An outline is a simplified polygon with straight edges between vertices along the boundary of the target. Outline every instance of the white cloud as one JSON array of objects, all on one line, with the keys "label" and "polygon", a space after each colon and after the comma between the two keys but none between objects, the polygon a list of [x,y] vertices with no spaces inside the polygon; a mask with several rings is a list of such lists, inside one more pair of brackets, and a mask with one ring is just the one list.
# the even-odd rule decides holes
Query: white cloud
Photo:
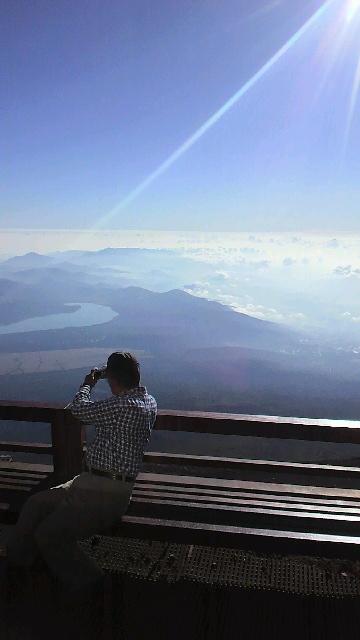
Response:
[{"label": "white cloud", "polygon": [[222,282],[226,281],[230,279],[230,276],[228,272],[224,271],[216,271],[214,275],[209,279],[214,282]]},{"label": "white cloud", "polygon": [[351,322],[356,323],[360,323],[360,316],[357,316],[353,315],[349,312],[345,312],[341,314],[343,318],[350,321]]},{"label": "white cloud", "polygon": [[214,299],[211,295],[210,290],[204,286],[204,282],[201,286],[201,283],[193,283],[195,284],[183,286],[183,290],[186,292],[197,297],[199,297],[209,299]]},{"label": "white cloud", "polygon": [[240,252],[246,254],[253,254],[261,252],[258,249],[254,247],[243,247],[239,249]]},{"label": "white cloud", "polygon": [[243,313],[262,319],[275,322],[288,322],[290,323],[294,321],[301,322],[305,320],[306,316],[302,313],[294,313],[282,312],[274,308],[252,303],[243,304],[243,305],[233,302],[235,303],[229,305],[236,311],[240,313]]},{"label": "white cloud", "polygon": [[290,257],[285,257],[287,258],[284,258],[282,263],[284,267],[289,267],[295,265],[297,261],[294,259]]},{"label": "white cloud", "polygon": [[279,322],[292,324],[293,323],[297,324],[302,323],[306,320],[305,314],[298,312],[283,312],[273,307],[268,307],[264,305],[255,303],[249,295],[243,295],[241,302],[238,296],[224,293],[219,290],[210,292],[205,283],[196,283],[189,285],[184,289],[189,293],[196,296],[214,300],[231,308],[236,312],[246,314],[256,318],[274,322]]},{"label": "white cloud", "polygon": [[330,240],[329,240],[323,244],[324,247],[329,248],[335,248],[335,249],[340,247],[340,245],[339,241],[335,238],[334,238]]},{"label": "white cloud", "polygon": [[245,266],[255,270],[267,269],[270,265],[271,264],[269,260],[260,260],[256,261],[245,261]]},{"label": "white cloud", "polygon": [[360,268],[353,268],[352,265],[338,265],[333,271],[334,274],[340,276],[345,277],[349,277],[354,276],[359,277],[360,275]]}]

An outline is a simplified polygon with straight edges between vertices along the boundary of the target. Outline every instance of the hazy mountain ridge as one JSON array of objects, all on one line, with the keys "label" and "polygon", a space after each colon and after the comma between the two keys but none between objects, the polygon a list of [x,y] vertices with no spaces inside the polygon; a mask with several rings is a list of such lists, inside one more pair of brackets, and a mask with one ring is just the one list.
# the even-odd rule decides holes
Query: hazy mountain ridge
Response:
[{"label": "hazy mountain ridge", "polygon": [[[274,349],[277,345],[297,342],[295,333],[271,323],[238,313],[219,303],[192,296],[184,291],[174,290],[163,293],[154,292],[138,287],[113,288],[96,285],[88,285],[84,287],[83,283],[78,283],[72,278],[66,290],[62,291],[46,278],[32,287],[28,284],[26,300],[32,295],[33,303],[28,309],[28,316],[41,315],[36,309],[37,305],[44,310],[47,303],[52,310],[54,296],[59,308],[61,303],[70,302],[90,302],[107,305],[120,314],[105,325],[95,325],[91,327],[71,328],[31,332],[27,335],[0,336],[0,348],[7,350],[15,344],[31,344],[43,349],[52,339],[51,348],[55,347],[65,339],[70,347],[83,346],[86,334],[91,341],[100,340],[105,328],[113,343],[114,335],[120,331],[126,335],[161,336],[165,342],[176,337],[189,345],[203,345],[208,346],[222,344],[226,345],[255,346]],[[17,305],[26,306],[22,289]],[[14,307],[15,303],[8,308],[10,315]],[[72,334],[72,342],[67,340]],[[11,344],[6,345],[10,339]]]},{"label": "hazy mountain ridge", "polygon": [[[1,281],[8,297],[13,291],[13,301],[1,303],[4,311],[3,317],[14,318],[26,312],[28,317],[66,311],[71,315],[74,309],[64,306],[69,302],[101,304],[110,307],[119,314],[108,322],[95,325],[0,335],[0,353],[16,353],[17,362],[21,362],[21,352],[42,352],[42,358],[51,357],[54,350],[124,347],[149,354],[143,365],[144,371],[164,406],[176,408],[304,415],[355,417],[360,411],[354,374],[359,368],[359,359],[320,347],[307,336],[281,325],[237,312],[223,304],[195,296],[176,288],[165,291],[155,291],[139,286],[121,286],[121,277],[115,286],[105,279],[101,282],[102,268],[95,269],[100,281],[94,281],[94,267],[100,255],[112,261],[112,266],[103,268],[113,272],[113,258],[155,254],[159,257],[159,251],[106,249],[99,252],[60,252],[56,260],[38,267],[41,262],[36,254],[30,253],[11,264],[11,277]],[[22,383],[15,393],[38,396],[36,389],[40,390],[42,399],[57,400],[60,392],[51,386],[51,380],[61,381],[65,371],[23,374]],[[4,392],[11,393],[11,380],[15,381],[16,367],[4,385]],[[75,256],[92,264],[88,267],[68,261]],[[65,367],[67,383],[72,379],[71,370]],[[4,274],[1,263],[0,276]]]},{"label": "hazy mountain ridge", "polygon": [[0,268],[3,269],[15,270],[27,268],[32,267],[32,268],[36,267],[40,268],[53,262],[53,258],[50,256],[42,254],[35,252],[28,252],[26,254],[9,258],[5,260],[0,263]]}]

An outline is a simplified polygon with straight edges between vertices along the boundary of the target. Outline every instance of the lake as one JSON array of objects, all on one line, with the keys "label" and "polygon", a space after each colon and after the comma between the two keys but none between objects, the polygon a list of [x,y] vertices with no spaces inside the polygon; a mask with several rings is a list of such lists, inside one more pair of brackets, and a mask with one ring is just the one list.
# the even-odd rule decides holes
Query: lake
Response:
[{"label": "lake", "polygon": [[70,303],[65,303],[68,307],[77,304],[81,304],[81,308],[71,313],[62,313],[36,317],[27,319],[6,325],[0,325],[0,335],[24,332],[72,327],[88,326],[105,323],[113,319],[118,314],[109,307],[92,303],[79,303],[74,302]]}]

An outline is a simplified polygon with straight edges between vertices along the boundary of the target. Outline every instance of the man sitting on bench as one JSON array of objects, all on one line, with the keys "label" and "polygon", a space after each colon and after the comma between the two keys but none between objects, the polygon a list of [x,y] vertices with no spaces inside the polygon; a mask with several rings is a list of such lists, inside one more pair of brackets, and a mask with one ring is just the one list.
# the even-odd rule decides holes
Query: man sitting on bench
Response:
[{"label": "man sitting on bench", "polygon": [[[78,540],[104,531],[120,520],[127,509],[138,470],[156,418],[157,405],[155,400],[140,383],[140,365],[131,353],[115,352],[109,356],[106,369],[102,371],[94,369],[86,377],[68,408],[81,421],[95,425],[96,431],[95,439],[88,448],[83,471],[68,482],[37,493],[30,497],[24,505],[7,545],[7,565],[31,566],[39,552],[55,577],[59,579],[68,594],[91,593],[103,584],[104,572],[79,548]],[[90,399],[91,390],[100,377],[106,377],[112,394],[109,398],[95,402]]]}]

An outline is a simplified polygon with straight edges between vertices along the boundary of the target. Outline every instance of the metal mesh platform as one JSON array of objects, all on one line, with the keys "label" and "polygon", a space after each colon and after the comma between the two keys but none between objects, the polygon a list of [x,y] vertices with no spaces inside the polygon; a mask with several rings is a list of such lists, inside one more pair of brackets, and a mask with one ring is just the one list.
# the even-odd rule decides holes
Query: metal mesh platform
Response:
[{"label": "metal mesh platform", "polygon": [[290,594],[305,596],[318,596],[334,598],[352,598],[360,596],[360,578],[350,573],[348,564],[341,560],[331,560],[320,558],[293,556],[261,555],[250,551],[160,542],[126,538],[102,536],[95,536],[80,542],[85,551],[108,573],[131,576],[137,580],[173,583],[183,581],[223,588],[275,591]]}]

